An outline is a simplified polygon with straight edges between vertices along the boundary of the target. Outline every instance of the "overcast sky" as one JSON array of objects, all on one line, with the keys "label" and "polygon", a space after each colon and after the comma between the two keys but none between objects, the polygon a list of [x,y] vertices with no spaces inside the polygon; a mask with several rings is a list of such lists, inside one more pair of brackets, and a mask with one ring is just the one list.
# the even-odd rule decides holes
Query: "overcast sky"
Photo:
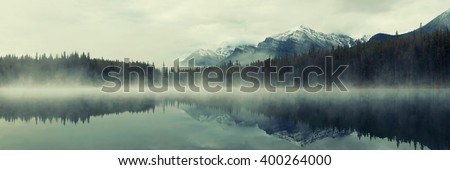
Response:
[{"label": "overcast sky", "polygon": [[438,15],[450,8],[449,0],[366,0],[223,0],[219,1],[211,0],[63,0],[1,0],[0,5],[0,55],[9,54],[61,53],[63,51],[83,51],[90,52],[92,56],[113,59],[121,59],[128,57],[134,60],[153,61],[158,64],[164,61],[169,62],[178,57],[182,58],[191,52],[199,48],[215,48],[224,43],[235,43],[246,42],[255,44],[268,36],[289,30],[300,25],[304,25],[325,33],[345,33],[357,39],[366,34],[372,35],[381,32],[394,34],[396,30],[403,33],[419,27],[420,21],[425,24]]}]

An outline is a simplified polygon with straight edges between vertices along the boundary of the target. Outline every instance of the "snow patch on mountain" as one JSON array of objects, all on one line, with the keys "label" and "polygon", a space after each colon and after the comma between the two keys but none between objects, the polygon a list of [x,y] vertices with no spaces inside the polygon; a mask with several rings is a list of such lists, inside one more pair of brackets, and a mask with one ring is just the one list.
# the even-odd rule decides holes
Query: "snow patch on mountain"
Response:
[{"label": "snow patch on mountain", "polygon": [[308,27],[302,25],[302,26],[297,27],[286,32],[275,35],[270,38],[272,38],[279,41],[286,41],[290,39],[292,40],[299,41],[312,40],[318,42],[329,42],[337,46],[350,46],[354,45],[354,41],[351,37],[341,34],[336,34],[334,33],[330,34],[326,34],[322,32],[318,32]]},{"label": "snow patch on mountain", "polygon": [[[255,46],[250,44],[230,45],[225,45],[215,50],[204,50],[202,53],[197,51],[191,54],[186,60],[195,58],[196,62],[196,65],[201,66],[222,65],[230,62],[235,63],[237,60],[240,64],[245,65],[258,60],[263,60],[275,57],[289,57],[309,52],[311,50],[330,49],[334,47],[343,46],[350,47],[355,45],[357,40],[354,39],[346,35],[333,33],[329,34],[319,32],[305,26],[299,26],[291,30],[268,37],[263,41],[259,43]],[[366,41],[367,37],[363,37],[360,41]],[[214,61],[218,61],[215,64]]]},{"label": "snow patch on mountain", "polygon": [[266,53],[272,56],[279,57],[289,57],[297,55],[306,53],[312,50],[329,49],[340,46],[345,46],[350,47],[356,44],[356,40],[355,40],[349,36],[341,34],[328,34],[321,32],[319,32],[305,26],[300,26],[296,28],[279,34],[268,37],[263,41],[258,44],[258,50]]},{"label": "snow patch on mountain", "polygon": [[181,61],[181,65],[183,66],[187,66],[190,60],[194,59],[196,67],[197,66],[211,66],[216,64],[220,62],[223,58],[223,56],[219,55],[215,52],[211,50],[207,49],[200,49],[192,53],[187,57],[183,60]]}]

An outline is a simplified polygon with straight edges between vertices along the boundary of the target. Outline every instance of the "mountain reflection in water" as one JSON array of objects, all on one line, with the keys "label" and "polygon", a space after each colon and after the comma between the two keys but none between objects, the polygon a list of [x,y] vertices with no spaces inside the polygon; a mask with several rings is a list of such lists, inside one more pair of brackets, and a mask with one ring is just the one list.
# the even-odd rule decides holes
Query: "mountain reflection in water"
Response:
[{"label": "mountain reflection in water", "polygon": [[[248,94],[225,93],[221,94],[191,94],[187,95],[179,94],[152,95],[146,94],[115,94],[79,93],[75,95],[57,96],[22,95],[14,96],[1,94],[0,99],[0,118],[7,122],[22,122],[40,124],[55,123],[68,124],[96,124],[89,120],[93,117],[102,117],[113,114],[155,112],[155,108],[162,108],[163,112],[167,108],[175,108],[181,110],[198,122],[217,122],[228,127],[256,127],[262,130],[267,134],[289,142],[301,148],[311,146],[325,140],[354,135],[360,138],[379,139],[396,142],[397,146],[403,143],[409,144],[418,149],[449,149],[450,143],[450,108],[448,101],[450,92],[446,89],[419,89],[409,90],[387,89],[365,89],[363,90],[354,90],[348,93],[298,94],[272,94],[268,93]],[[323,149],[335,149],[331,145]],[[363,149],[377,149],[368,147]],[[209,149],[214,149],[213,144]],[[237,149],[249,149],[243,147]]]}]

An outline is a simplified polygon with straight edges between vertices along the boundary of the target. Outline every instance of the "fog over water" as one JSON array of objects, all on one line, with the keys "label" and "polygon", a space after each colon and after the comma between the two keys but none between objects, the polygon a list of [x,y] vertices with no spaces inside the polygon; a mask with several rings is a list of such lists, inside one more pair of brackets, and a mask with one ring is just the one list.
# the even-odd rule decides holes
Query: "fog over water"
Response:
[{"label": "fog over water", "polygon": [[156,93],[122,93],[104,93],[98,88],[86,88],[1,88],[0,93],[0,115],[2,130],[0,148],[5,149],[309,149],[448,149],[450,145],[449,120],[450,122],[450,107],[447,103],[450,93],[448,89],[413,88],[409,89],[384,88],[360,89],[351,88],[349,92],[289,93],[270,93],[266,92],[250,93],[180,93],[176,92]]}]

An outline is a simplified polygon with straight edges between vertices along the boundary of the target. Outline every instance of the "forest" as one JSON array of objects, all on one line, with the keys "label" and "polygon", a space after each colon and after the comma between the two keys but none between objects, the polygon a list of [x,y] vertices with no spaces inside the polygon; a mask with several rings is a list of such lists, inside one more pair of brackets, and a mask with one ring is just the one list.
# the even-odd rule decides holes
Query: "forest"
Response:
[{"label": "forest", "polygon": [[396,37],[382,41],[370,41],[366,43],[359,43],[355,46],[351,47],[337,47],[330,50],[317,50],[311,49],[308,53],[295,56],[281,56],[266,60],[253,62],[252,65],[261,66],[270,61],[272,65],[281,66],[291,65],[297,68],[303,68],[309,65],[316,65],[320,66],[324,65],[324,56],[334,56],[334,65],[350,65],[346,72],[341,78],[354,85],[369,86],[431,86],[435,87],[446,86],[450,85],[450,33],[447,29],[446,31],[438,31],[431,34],[415,34],[411,36]]},{"label": "forest", "polygon": [[[334,56],[334,65],[350,65],[341,78],[349,84],[356,86],[425,86],[440,87],[450,85],[450,31],[438,31],[431,34],[415,34],[411,36],[401,36],[381,41],[371,41],[364,43],[359,43],[352,47],[335,47],[329,50],[321,50],[313,47],[308,53],[291,56],[276,56],[263,61],[254,61],[249,65],[262,67],[269,62],[275,66],[293,66],[298,69],[295,74],[301,74],[301,68],[311,65],[324,66],[324,56]],[[13,54],[0,57],[0,86],[23,85],[76,85],[97,86],[105,83],[102,77],[103,69],[109,66],[123,67],[123,61],[115,60],[109,60],[92,56],[88,53],[73,52],[68,54],[64,53],[55,55],[44,54],[26,55],[18,56]],[[157,68],[153,63],[133,61],[129,65],[145,68],[149,67],[154,68],[155,79],[162,77],[162,73],[167,74],[174,69],[167,70],[163,67]],[[225,69],[233,66],[244,67],[237,61],[228,61],[230,63],[218,66]]]},{"label": "forest", "polygon": [[[11,55],[0,57],[0,85],[4,86],[13,85],[25,85],[23,86],[33,85],[100,85],[104,83],[102,77],[102,70],[108,66],[115,66],[122,67],[124,62],[117,60],[106,60],[102,58],[91,58],[90,53],[79,53],[75,52],[68,54],[65,52],[59,55],[36,54],[35,56],[25,55],[21,56]],[[139,62],[131,62],[130,64],[143,67],[149,66],[149,63]]]}]

